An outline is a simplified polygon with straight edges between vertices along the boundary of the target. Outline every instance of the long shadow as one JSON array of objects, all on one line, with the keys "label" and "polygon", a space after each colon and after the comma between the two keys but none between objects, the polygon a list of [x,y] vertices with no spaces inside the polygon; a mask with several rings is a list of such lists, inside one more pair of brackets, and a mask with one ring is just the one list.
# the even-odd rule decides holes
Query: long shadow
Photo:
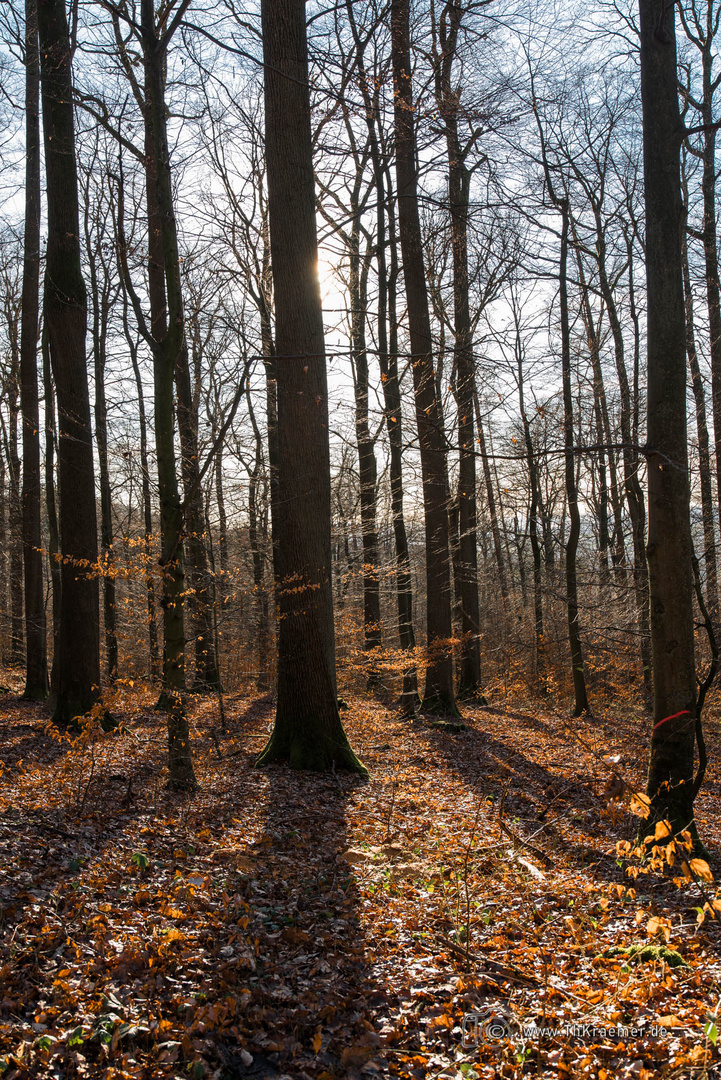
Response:
[{"label": "long shadow", "polygon": [[0,715],[6,719],[0,726],[0,757],[6,768],[15,766],[19,761],[39,760],[44,764],[54,762],[66,752],[66,747],[44,732],[44,727],[50,718],[50,710],[44,703],[26,700],[16,695],[7,694],[0,697]]},{"label": "long shadow", "polygon": [[[565,837],[553,823],[553,818],[561,814],[565,817],[584,815],[583,830],[601,845],[609,841],[608,828],[602,825],[596,814],[603,807],[599,795],[584,776],[570,778],[565,771],[553,771],[489,732],[469,726],[467,730],[452,734],[428,728],[422,729],[423,738],[469,786],[483,796],[494,795],[498,804],[502,795],[506,819],[511,823],[515,817],[522,823],[519,834],[535,834],[535,845],[552,853],[553,848],[562,849],[564,858],[587,872],[592,868],[596,876],[606,881],[617,881],[622,876],[614,858],[597,847]],[[526,721],[526,715],[504,713],[516,721]],[[468,724],[474,723],[469,714]]]},{"label": "long shadow", "polygon": [[232,1042],[220,1040],[215,1048],[227,1080],[234,1076],[274,1077],[307,1069],[338,1075],[360,1068],[377,1055],[378,1038],[369,1026],[373,1007],[380,1002],[365,955],[366,944],[358,916],[361,899],[348,863],[341,858],[348,846],[348,811],[359,781],[345,773],[337,777],[295,772],[279,764],[262,771],[269,782],[262,830],[248,851],[244,876],[234,886],[248,906],[247,938],[256,943],[252,970],[225,970],[221,990],[233,994],[242,984],[251,992],[244,1023],[255,1070],[241,1071],[242,1053]]}]

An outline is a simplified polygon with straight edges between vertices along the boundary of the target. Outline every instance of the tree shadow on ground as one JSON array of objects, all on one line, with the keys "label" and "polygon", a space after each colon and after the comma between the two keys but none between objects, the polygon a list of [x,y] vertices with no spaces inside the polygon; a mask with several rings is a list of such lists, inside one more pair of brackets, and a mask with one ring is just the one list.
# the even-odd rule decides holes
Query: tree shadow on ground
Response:
[{"label": "tree shadow on ground", "polygon": [[[502,805],[508,845],[514,846],[513,834],[520,840],[519,850],[533,860],[533,847],[544,853],[550,866],[559,858],[606,881],[621,881],[621,872],[608,848],[621,838],[623,829],[602,819],[604,778],[585,754],[579,757],[573,771],[573,751],[568,742],[548,743],[548,739],[564,739],[564,727],[541,721],[545,741],[537,760],[529,750],[523,753],[517,745],[532,746],[539,724],[535,717],[505,711],[481,709],[466,713],[467,729],[454,734],[428,728],[422,729],[426,742],[466,784],[481,797],[492,799],[499,812]],[[515,726],[505,740],[497,725],[507,715]],[[496,735],[479,725],[495,724]]]},{"label": "tree shadow on ground", "polygon": [[259,1072],[233,1072],[241,1060],[238,1044],[221,1038],[215,1050],[228,1080],[234,1075],[273,1077],[282,1073],[296,1075],[305,1068],[352,1076],[376,1055],[379,1041],[371,1023],[372,1009],[379,997],[365,953],[367,945],[357,914],[361,899],[349,864],[342,857],[348,846],[348,814],[355,788],[362,782],[351,777],[294,772],[282,764],[254,773],[266,787],[263,827],[243,854],[243,871],[228,884],[248,908],[246,940],[255,942],[251,968],[229,964],[219,975],[219,995],[251,992],[239,1029]]}]

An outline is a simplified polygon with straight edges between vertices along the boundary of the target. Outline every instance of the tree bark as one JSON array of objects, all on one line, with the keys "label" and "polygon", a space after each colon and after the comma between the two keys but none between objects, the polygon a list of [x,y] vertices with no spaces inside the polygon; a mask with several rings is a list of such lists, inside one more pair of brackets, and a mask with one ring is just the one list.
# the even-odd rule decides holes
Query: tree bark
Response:
[{"label": "tree bark", "polygon": [[174,435],[174,387],[177,363],[185,342],[178,246],[173,202],[167,130],[164,69],[167,38],[158,35],[152,0],[142,0],[141,14],[145,72],[145,106],[149,243],[149,269],[154,369],[156,450],[160,501],[161,533],[161,564],[164,582],[162,606],[164,611],[164,692],[160,702],[168,715],[169,785],[182,791],[196,787],[184,699],[185,682],[184,583],[182,540],[182,519],[177,477]]},{"label": "tree bark", "polygon": [[9,667],[20,668],[25,658],[23,606],[23,550],[21,488],[21,464],[18,441],[18,425],[20,417],[20,312],[16,297],[5,296],[5,304],[10,350],[10,367],[6,384],[6,395],[8,407],[8,418],[7,429],[3,426],[3,430],[9,482],[9,559],[10,581],[11,632],[9,659]]},{"label": "tree bark", "polygon": [[[391,191],[390,178],[386,187],[387,166],[381,155],[378,129],[380,125],[378,99],[380,84],[376,79],[373,96],[370,91],[368,77],[364,66],[363,47],[356,25],[351,0],[347,0],[346,6],[356,46],[361,91],[363,97],[376,192],[376,243],[378,287],[377,329],[379,349],[379,363],[384,404],[384,415],[389,444],[389,471],[396,568],[396,593],[400,647],[409,658],[403,665],[400,707],[403,714],[413,714],[419,705],[413,618],[413,601],[409,551],[403,506],[402,448],[403,444],[401,403],[397,363],[397,327],[395,317],[395,284],[398,276],[394,217],[390,198],[386,214],[386,190]],[[388,273],[386,253],[387,241],[390,245],[391,268]],[[391,325],[391,340],[389,344],[388,321]],[[388,241],[386,235],[386,219],[388,215]]]},{"label": "tree bark", "polygon": [[130,354],[138,398],[138,412],[140,443],[141,483],[144,531],[144,555],[146,562],[146,572],[145,577],[148,620],[148,637],[151,681],[159,681],[162,674],[159,650],[158,631],[155,597],[155,584],[150,567],[153,555],[153,524],[148,453],[147,421],[142,380],[138,359],[137,343],[130,331],[127,308],[127,293],[123,294],[123,321],[124,331]]},{"label": "tree bark", "polygon": [[261,0],[265,84],[266,147],[272,270],[275,296],[279,498],[278,543],[279,612],[278,697],[274,731],[257,764],[285,757],[293,768],[326,769],[344,767],[366,773],[349,744],[341,724],[337,700],[331,571],[331,510],[327,388],[323,323],[317,268],[318,260],[304,0]]},{"label": "tree bark", "polygon": [[[105,373],[107,358],[107,337],[111,298],[111,281],[102,256],[102,234],[93,241],[90,219],[90,192],[89,183],[84,195],[86,205],[84,219],[86,250],[90,274],[94,379],[95,385],[95,426],[100,488],[100,529],[104,627],[107,675],[111,685],[118,677],[118,649],[115,575],[113,569],[113,551],[112,501],[108,457],[107,402],[105,388]],[[98,274],[98,262],[101,266],[101,275]]]},{"label": "tree bark", "polygon": [[699,458],[699,469],[704,547],[703,553],[706,582],[706,602],[709,613],[714,621],[718,621],[718,590],[710,446],[706,407],[705,391],[701,374],[696,344],[692,287],[688,262],[688,237],[684,236],[682,246],[684,293],[686,324],[686,349],[694,396]]},{"label": "tree bark", "polygon": [[40,270],[40,202],[41,194],[39,114],[40,110],[40,78],[37,15],[37,0],[25,0],[25,25],[26,95],[25,102],[26,152],[24,247],[20,357],[20,380],[23,460],[22,483],[22,516],[25,610],[26,678],[23,697],[32,700],[43,700],[48,696],[47,639],[43,573],[38,372],[39,278]]},{"label": "tree bark", "polygon": [[427,610],[427,656],[424,708],[456,713],[453,684],[452,629],[452,602],[448,510],[449,494],[442,406],[436,392],[433,351],[417,193],[417,174],[409,31],[409,0],[393,0],[391,7],[391,27],[394,92],[394,108],[399,231],[405,284],[422,478],[425,520]]},{"label": "tree bark", "polygon": [[[361,257],[358,212],[357,206],[351,234],[351,265],[349,279],[349,290],[351,302],[351,336],[354,382],[356,436],[358,455],[361,529],[363,552],[364,643],[364,649],[370,653],[382,646],[379,581],[379,550],[376,520],[377,514],[377,469],[374,444],[369,425],[369,377],[366,338],[366,315],[368,286],[369,256]],[[366,687],[371,690],[379,684],[379,677],[370,656]]]},{"label": "tree bark", "polygon": [[[459,538],[458,545],[459,592],[462,636],[458,690],[459,699],[481,695],[480,613],[478,592],[477,525],[474,414],[475,370],[469,294],[468,249],[468,224],[470,177],[459,135],[459,116],[462,87],[454,88],[452,78],[458,37],[463,15],[463,6],[460,0],[448,0],[440,20],[441,56],[436,65],[436,95],[445,131],[448,166],[448,197],[451,229],[455,347],[455,392],[457,401],[459,466],[457,497]],[[501,573],[501,594],[505,608],[507,593]]]},{"label": "tree bark", "polygon": [[643,494],[639,479],[639,458],[633,437],[631,395],[626,368],[623,332],[606,266],[606,247],[599,203],[593,201],[596,227],[596,242],[595,249],[599,273],[599,284],[606,307],[614,341],[614,353],[620,393],[620,408],[622,455],[624,472],[624,484],[629,514],[631,521],[634,558],[633,578],[637,605],[640,648],[644,686],[647,697],[652,694],[648,602],[648,572],[645,549],[645,538],[646,526]]},{"label": "tree bark", "polygon": [[99,596],[97,570],[97,531],[92,438],[85,347],[86,323],[86,292],[81,270],[78,197],[71,76],[71,52],[64,0],[39,0],[38,10],[48,223],[45,288],[45,307],[51,360],[57,395],[59,426],[58,453],[62,595],[60,620],[57,690],[53,720],[63,727],[92,708],[100,690],[99,643]]},{"label": "tree bark", "polygon": [[52,600],[53,658],[50,679],[50,699],[56,699],[60,651],[59,646],[61,602],[62,589],[59,530],[56,500],[55,476],[56,422],[55,396],[52,381],[47,325],[45,320],[41,337],[43,369],[45,435],[45,497],[48,527],[48,559],[50,568]]},{"label": "tree bark", "polygon": [[684,129],[679,115],[675,34],[675,7],[662,0],[639,0],[646,230],[648,415],[648,561],[650,582],[654,707],[647,792],[652,802],[652,818],[670,819],[674,830],[691,828],[695,832],[693,805],[696,691],[686,415],[685,326],[681,249],[683,218],[680,175],[680,148]]}]

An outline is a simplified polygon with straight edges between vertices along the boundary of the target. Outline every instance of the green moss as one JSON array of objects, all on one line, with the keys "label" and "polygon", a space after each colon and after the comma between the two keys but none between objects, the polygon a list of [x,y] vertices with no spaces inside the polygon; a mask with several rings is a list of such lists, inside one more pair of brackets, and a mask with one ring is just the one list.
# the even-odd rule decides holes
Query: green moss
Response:
[{"label": "green moss", "polygon": [[638,944],[626,947],[615,947],[605,951],[602,955],[606,957],[622,956],[633,962],[649,962],[662,960],[670,967],[689,966],[680,954],[664,945],[648,944]]},{"label": "green moss", "polygon": [[439,720],[430,721],[428,726],[435,729],[457,733],[458,732],[467,730],[468,728],[465,723],[455,722],[438,719]]}]

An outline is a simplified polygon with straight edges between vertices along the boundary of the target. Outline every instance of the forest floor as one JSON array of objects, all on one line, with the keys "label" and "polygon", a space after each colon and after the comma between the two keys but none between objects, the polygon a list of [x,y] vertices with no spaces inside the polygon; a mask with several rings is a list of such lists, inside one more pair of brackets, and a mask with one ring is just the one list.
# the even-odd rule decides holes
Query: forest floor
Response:
[{"label": "forest floor", "polygon": [[[351,698],[342,718],[354,747],[372,773],[369,783],[344,773],[321,775],[252,766],[273,722],[273,702],[244,694],[226,698],[227,733],[219,733],[216,701],[196,699],[192,708],[198,792],[182,796],[166,790],[164,716],[153,712],[150,688],[122,687],[113,708],[123,725],[119,734],[90,733],[72,742],[51,732],[46,709],[8,693],[0,698],[0,1072],[4,1080],[32,1077],[264,1078],[413,1077],[422,1080],[523,1075],[612,1078],[720,1076],[716,1020],[721,998],[721,922],[697,916],[717,887],[702,880],[676,885],[668,871],[629,877],[615,845],[634,837],[640,819],[629,812],[629,791],[643,784],[650,722],[625,706],[572,722],[559,709],[514,701],[487,708],[463,707],[465,730],[432,727],[429,718],[409,722],[375,701]],[[712,707],[707,725],[710,766],[698,804],[698,826],[712,853],[721,853],[721,733]]]}]

